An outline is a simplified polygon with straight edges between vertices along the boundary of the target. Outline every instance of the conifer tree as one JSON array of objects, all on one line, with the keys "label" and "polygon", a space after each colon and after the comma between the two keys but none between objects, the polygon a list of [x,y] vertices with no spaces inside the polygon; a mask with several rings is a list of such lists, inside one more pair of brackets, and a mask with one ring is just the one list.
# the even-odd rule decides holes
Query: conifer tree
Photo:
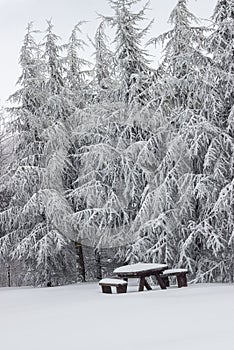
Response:
[{"label": "conifer tree", "polygon": [[33,38],[32,24],[27,29],[20,57],[22,72],[19,82],[20,88],[11,98],[17,102],[17,106],[11,109],[12,117],[11,129],[15,142],[13,159],[5,176],[8,193],[11,199],[7,208],[0,213],[1,228],[6,233],[1,239],[1,258],[7,260],[20,260],[24,262],[26,271],[23,282],[38,285],[58,283],[63,283],[74,278],[74,271],[71,266],[75,255],[69,245],[68,232],[65,217],[66,213],[71,211],[64,197],[61,178],[65,167],[65,150],[67,143],[64,127],[60,121],[64,115],[65,108],[57,98],[62,89],[62,79],[58,68],[57,51],[54,41],[55,37],[51,34],[51,28],[48,28],[46,47],[48,62],[42,61],[40,49]]},{"label": "conifer tree", "polygon": [[152,76],[154,75],[154,71],[148,67],[150,63],[147,52],[142,47],[142,41],[148,32],[153,21],[150,22],[146,27],[142,29],[138,26],[138,22],[145,20],[145,13],[148,3],[138,12],[131,11],[131,7],[135,4],[142,0],[110,0],[110,5],[116,14],[112,17],[106,18],[116,30],[115,41],[116,73],[118,77],[119,89],[119,99],[124,102],[129,104],[133,101],[145,105],[148,101],[147,92],[152,81]]},{"label": "conifer tree", "polygon": [[206,214],[200,224],[200,239],[203,250],[204,256],[201,260],[203,264],[201,270],[203,272],[202,276],[207,280],[233,281],[234,252],[233,231],[233,186],[234,182],[233,171],[234,148],[233,117],[234,87],[233,83],[234,71],[234,5],[232,1],[225,1],[218,0],[213,16],[214,24],[213,31],[206,42],[206,47],[209,53],[213,57],[208,73],[209,88],[204,107],[204,114],[209,122],[206,133],[206,141],[207,145],[203,163],[203,183],[206,187],[203,196],[207,198],[206,207]]},{"label": "conifer tree", "polygon": [[189,234],[181,247],[180,261],[184,261],[186,255],[195,260],[195,264],[196,280],[215,281],[233,281],[233,195],[233,136],[230,125],[232,118],[232,108],[233,85],[231,77],[233,73],[233,3],[228,1],[218,1],[213,17],[214,21],[214,30],[205,42],[211,59],[204,74],[206,82],[201,90],[203,95],[203,101],[198,118],[194,121],[189,129],[184,129],[182,136],[186,142],[193,164],[193,176],[190,175],[190,180],[186,186],[186,190],[190,192],[195,203],[196,220],[191,220],[189,224]]},{"label": "conifer tree", "polygon": [[79,22],[73,29],[67,44],[63,45],[63,47],[66,51],[65,57],[66,77],[66,85],[70,91],[71,97],[75,107],[79,108],[83,108],[88,95],[88,88],[87,77],[89,74],[87,68],[90,64],[88,61],[80,57],[79,54],[80,51],[85,49],[86,44],[85,41],[78,36],[82,33],[80,28],[83,22]]},{"label": "conifer tree", "polygon": [[115,84],[114,79],[114,71],[115,67],[114,60],[114,54],[109,47],[109,39],[105,32],[106,28],[106,22],[103,18],[96,31],[94,40],[92,43],[94,47],[95,51],[94,55],[95,61],[93,73],[94,76],[93,87],[95,94],[95,98],[98,102],[103,101],[104,98],[109,99],[111,99],[111,95],[113,95],[114,88],[113,84]]},{"label": "conifer tree", "polygon": [[[149,82],[154,73],[148,66],[147,55],[140,46],[140,42],[148,28],[140,30],[136,24],[144,18],[145,7],[136,14],[131,13],[129,9],[135,2],[129,1],[110,1],[111,6],[115,9],[115,17],[103,17],[104,21],[111,24],[116,30],[115,42],[116,46],[115,58],[113,62],[111,52],[107,48],[103,29],[104,23],[99,27],[96,37],[96,75],[102,95],[94,99],[93,104],[83,111],[84,122],[77,132],[80,147],[78,155],[79,173],[74,190],[69,194],[76,204],[76,211],[71,221],[78,227],[81,237],[88,239],[97,248],[101,246],[124,245],[128,237],[131,223],[137,212],[141,196],[146,180],[138,157],[141,143],[148,139],[152,134],[146,124],[150,117],[148,110],[139,112],[147,102]],[[104,70],[102,65],[107,58],[113,65]]]},{"label": "conifer tree", "polygon": [[[213,59],[212,62],[212,66],[210,70],[209,78],[211,82],[211,90],[213,98],[212,105],[213,106],[210,110],[210,117],[215,121],[218,126],[222,126],[226,127],[229,120],[228,118],[234,102],[233,89],[234,60],[234,43],[233,39],[234,31],[234,5],[232,1],[226,0],[219,0],[217,4],[212,18],[214,22],[214,29],[212,33],[208,38],[205,45]],[[207,114],[209,114],[208,107],[207,109]],[[215,114],[215,120],[214,119]]]},{"label": "conifer tree", "polygon": [[[90,104],[92,100],[92,91],[88,79],[90,75],[90,71],[88,70],[90,63],[79,56],[80,50],[83,50],[86,45],[85,41],[79,38],[77,34],[81,34],[80,26],[84,23],[80,21],[74,28],[70,36],[68,44],[62,46],[66,50],[65,63],[66,70],[65,79],[67,87],[67,94],[72,105],[66,124],[67,130],[69,134],[70,145],[68,150],[69,170],[66,174],[65,183],[66,192],[69,194],[68,198],[70,199],[70,192],[77,186],[75,185],[79,172],[80,165],[77,159],[80,146],[81,146],[79,134],[79,130],[83,122],[83,116],[86,106]],[[84,255],[83,251],[82,240],[79,236],[77,229],[74,238],[74,244],[77,257],[78,270],[80,278],[85,281],[86,277]],[[74,212],[76,208],[73,200],[71,198],[70,204]]]},{"label": "conifer tree", "polygon": [[129,251],[129,259],[147,259],[164,262],[174,266],[182,264],[186,264],[193,272],[196,268],[196,243],[187,254],[182,260],[178,247],[182,247],[186,238],[190,233],[190,224],[193,222],[197,223],[199,214],[198,204],[194,194],[194,187],[187,184],[195,183],[199,171],[196,167],[196,158],[190,144],[196,135],[191,134],[197,121],[201,120],[200,113],[203,98],[204,85],[202,77],[208,60],[199,50],[199,44],[204,38],[203,32],[205,28],[194,27],[192,23],[197,21],[193,14],[189,12],[186,0],[179,0],[170,17],[170,21],[173,27],[170,31],[149,42],[152,43],[165,42],[163,59],[159,69],[159,80],[155,90],[156,106],[156,114],[158,118],[158,127],[154,136],[154,152],[151,152],[151,179],[145,189],[140,209],[133,226],[133,230],[137,235],[136,242]]},{"label": "conifer tree", "polygon": [[[4,176],[6,172],[7,167],[10,161],[12,153],[12,136],[7,128],[7,120],[9,116],[5,108],[4,107],[0,107],[0,204],[0,211],[4,210],[7,206],[10,199],[7,195],[6,184],[5,186]],[[0,235],[1,237],[4,233],[0,231]]]},{"label": "conifer tree", "polygon": [[[129,255],[142,258],[146,256],[149,258],[164,261],[175,266],[187,265],[196,281],[204,280],[208,281],[215,280],[221,281],[233,279],[233,202],[231,194],[233,190],[233,141],[228,124],[232,117],[226,111],[230,110],[230,104],[232,93],[230,86],[230,69],[233,61],[229,60],[230,64],[226,66],[221,64],[223,56],[229,57],[234,36],[229,36],[226,47],[227,51],[223,48],[227,33],[223,28],[230,30],[232,21],[230,17],[224,21],[224,14],[232,14],[230,3],[220,1],[215,11],[214,19],[222,18],[221,22],[216,24],[216,32],[212,33],[208,40],[208,49],[210,56],[215,47],[211,58],[202,57],[198,50],[199,46],[192,44],[196,38],[203,45],[207,39],[201,36],[202,29],[196,29],[194,34],[189,34],[186,17],[179,15],[188,13],[187,19],[193,18],[186,10],[186,1],[180,0],[170,18],[177,21],[177,25],[167,35],[166,50],[177,47],[173,54],[166,56],[168,64],[166,68],[169,75],[165,76],[162,86],[167,86],[167,95],[163,94],[160,109],[168,122],[170,135],[165,154],[156,170],[153,187],[147,194],[138,215],[139,238]],[[176,45],[171,46],[173,33],[178,33],[174,37]],[[222,40],[219,34],[225,32]],[[221,47],[216,46],[221,43]]]},{"label": "conifer tree", "polygon": [[[168,109],[162,113],[167,114],[170,120],[174,110],[184,109],[188,107],[191,109],[199,109],[202,102],[203,90],[203,86],[201,78],[204,73],[204,68],[209,61],[201,52],[200,47],[205,38],[204,35],[208,28],[193,25],[199,23],[197,18],[190,12],[187,6],[187,0],[179,0],[177,4],[171,13],[168,21],[172,25],[172,29],[167,32],[162,34],[156,38],[151,39],[148,44],[164,44],[162,60],[158,70],[160,72],[161,82],[158,87],[162,90],[158,93],[162,101],[161,106]],[[200,88],[197,89],[200,80]]]}]

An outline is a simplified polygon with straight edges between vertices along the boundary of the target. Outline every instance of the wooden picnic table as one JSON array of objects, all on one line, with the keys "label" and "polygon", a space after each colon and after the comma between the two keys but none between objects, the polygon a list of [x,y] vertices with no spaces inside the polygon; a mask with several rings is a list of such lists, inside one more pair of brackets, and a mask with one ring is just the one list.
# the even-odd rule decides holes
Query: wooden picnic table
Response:
[{"label": "wooden picnic table", "polygon": [[146,279],[146,277],[155,276],[161,289],[166,289],[167,287],[165,280],[162,278],[162,274],[164,270],[168,269],[168,266],[166,264],[150,263],[135,263],[137,264],[133,264],[119,267],[114,270],[113,273],[117,276],[127,281],[130,278],[139,278],[139,291],[143,291],[144,287],[148,290],[153,290]]}]

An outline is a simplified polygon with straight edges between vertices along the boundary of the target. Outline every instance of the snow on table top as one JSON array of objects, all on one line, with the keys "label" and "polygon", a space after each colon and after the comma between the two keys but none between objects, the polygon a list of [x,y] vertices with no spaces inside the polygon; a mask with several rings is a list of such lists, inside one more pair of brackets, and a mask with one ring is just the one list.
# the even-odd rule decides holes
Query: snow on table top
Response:
[{"label": "snow on table top", "polygon": [[151,270],[159,270],[164,268],[168,268],[166,264],[150,263],[135,263],[137,264],[133,264],[119,267],[114,270],[114,273],[130,273],[146,271]]},{"label": "snow on table top", "polygon": [[110,284],[117,284],[115,285],[122,284],[126,284],[128,283],[124,280],[120,279],[115,278],[117,279],[111,278],[105,278],[101,280],[100,279],[99,284],[103,283]]},{"label": "snow on table top", "polygon": [[188,272],[188,270],[186,269],[180,268],[176,268],[174,269],[168,269],[164,271],[163,270],[163,274],[171,274],[175,273]]}]

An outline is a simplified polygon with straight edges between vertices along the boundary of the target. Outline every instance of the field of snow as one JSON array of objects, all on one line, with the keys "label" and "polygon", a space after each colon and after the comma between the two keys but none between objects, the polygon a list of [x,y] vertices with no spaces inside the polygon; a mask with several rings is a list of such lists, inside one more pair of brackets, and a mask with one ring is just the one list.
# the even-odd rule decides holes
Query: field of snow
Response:
[{"label": "field of snow", "polygon": [[156,289],[139,293],[134,291],[135,287],[130,287],[130,292],[126,294],[102,294],[97,283],[87,283],[61,287],[45,288],[0,288],[0,345],[3,350],[122,350],[222,350],[230,350],[234,348],[234,285],[208,284],[202,284],[179,289],[174,287],[164,290]]}]

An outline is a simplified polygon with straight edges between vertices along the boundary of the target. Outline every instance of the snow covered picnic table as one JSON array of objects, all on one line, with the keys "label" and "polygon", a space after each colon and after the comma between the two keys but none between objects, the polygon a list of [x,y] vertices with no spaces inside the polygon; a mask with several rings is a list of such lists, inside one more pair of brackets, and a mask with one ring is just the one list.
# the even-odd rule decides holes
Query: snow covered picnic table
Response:
[{"label": "snow covered picnic table", "polygon": [[152,290],[151,286],[149,284],[146,279],[146,277],[155,276],[161,289],[165,289],[168,287],[167,286],[164,279],[162,278],[162,274],[164,270],[168,269],[168,266],[166,264],[150,263],[135,263],[137,264],[133,264],[120,267],[114,270],[113,273],[117,276],[127,281],[130,278],[139,278],[139,291],[143,291],[144,287],[148,290]]}]

